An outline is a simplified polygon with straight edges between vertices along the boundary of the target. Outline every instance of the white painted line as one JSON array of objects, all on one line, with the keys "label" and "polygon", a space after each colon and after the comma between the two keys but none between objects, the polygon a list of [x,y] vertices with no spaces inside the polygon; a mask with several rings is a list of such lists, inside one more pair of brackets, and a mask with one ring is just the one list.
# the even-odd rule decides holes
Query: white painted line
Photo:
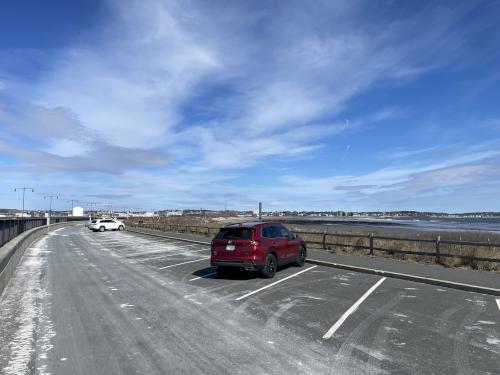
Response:
[{"label": "white painted line", "polygon": [[273,286],[289,279],[317,267],[316,265],[306,269],[284,278],[273,283],[241,296],[235,299],[237,301],[241,300],[245,298],[261,291],[265,289],[269,288]]},{"label": "white painted line", "polygon": [[500,299],[496,299],[496,302],[499,309],[500,309]]},{"label": "white painted line", "polygon": [[[190,255],[190,253],[195,253],[205,251],[210,251],[210,249],[203,249],[201,250],[191,251],[175,253],[171,253],[167,252],[161,255],[154,256],[148,257],[147,256],[140,259],[147,261],[160,259],[165,258],[165,259],[171,257],[187,255]],[[142,255],[139,253],[130,255],[128,256],[133,256]]]},{"label": "white painted line", "polygon": [[201,249],[199,250],[190,250],[186,252],[181,252],[165,255],[163,256],[168,257],[170,257],[182,255],[190,255],[188,254],[193,253],[205,251],[210,251],[210,249]]},{"label": "white painted line", "polygon": [[211,258],[209,257],[203,257],[205,258],[190,261],[182,262],[183,263],[178,263],[176,264],[163,267],[158,268],[160,269],[165,269],[181,265],[191,263],[200,261],[205,260]]},{"label": "white painted line", "polygon": [[189,281],[193,281],[203,278],[211,276],[217,274],[217,272],[214,272],[201,276],[190,279]]},{"label": "white painted line", "polygon": [[327,331],[323,337],[323,339],[329,339],[352,313],[355,312],[362,302],[387,278],[383,277],[366,292],[355,304],[350,307],[332,327]]}]

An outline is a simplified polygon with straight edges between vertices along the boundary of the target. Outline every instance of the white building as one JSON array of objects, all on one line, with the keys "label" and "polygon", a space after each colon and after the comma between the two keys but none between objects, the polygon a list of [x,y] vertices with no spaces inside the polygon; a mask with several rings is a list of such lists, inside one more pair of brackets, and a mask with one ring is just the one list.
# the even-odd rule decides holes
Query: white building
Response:
[{"label": "white building", "polygon": [[84,211],[82,207],[73,207],[72,214],[72,216],[76,216],[81,217],[79,216],[84,216]]}]

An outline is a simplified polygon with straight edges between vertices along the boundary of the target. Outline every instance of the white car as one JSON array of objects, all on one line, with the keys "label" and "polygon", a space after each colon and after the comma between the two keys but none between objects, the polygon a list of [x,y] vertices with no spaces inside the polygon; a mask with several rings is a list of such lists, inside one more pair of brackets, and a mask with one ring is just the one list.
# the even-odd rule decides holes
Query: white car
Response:
[{"label": "white car", "polygon": [[117,219],[105,218],[101,219],[93,219],[88,227],[91,230],[95,232],[96,231],[104,232],[106,230],[117,230],[121,231],[125,229],[125,224],[121,221]]}]

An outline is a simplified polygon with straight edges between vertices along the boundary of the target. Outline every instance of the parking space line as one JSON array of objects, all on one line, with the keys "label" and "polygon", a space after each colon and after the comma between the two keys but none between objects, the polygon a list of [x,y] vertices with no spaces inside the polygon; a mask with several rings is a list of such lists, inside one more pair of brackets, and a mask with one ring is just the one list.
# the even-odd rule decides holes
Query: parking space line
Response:
[{"label": "parking space line", "polygon": [[383,277],[376,283],[354,304],[350,307],[332,327],[327,331],[323,337],[323,339],[329,339],[338,329],[351,314],[356,311],[363,301],[387,278]]},{"label": "parking space line", "polygon": [[172,254],[165,255],[171,257],[172,256],[185,255],[185,254],[201,252],[206,251],[210,251],[210,249],[202,249],[198,250],[190,250],[187,252],[180,252]]},{"label": "parking space line", "polygon": [[289,279],[317,267],[316,265],[303,270],[298,272],[294,274],[279,280],[273,283],[246,294],[235,299],[237,301],[241,300],[245,298],[261,291],[265,289],[269,288],[273,286]]},{"label": "parking space line", "polygon": [[191,253],[195,253],[204,251],[208,251],[211,249],[203,249],[199,250],[195,250],[186,252],[182,252],[172,253],[169,252],[157,253],[162,255],[158,255],[150,257],[146,257],[143,259],[148,260],[153,260],[165,258],[180,256],[184,255],[188,255]]},{"label": "parking space line", "polygon": [[499,309],[500,311],[500,299],[496,299],[496,302]]},{"label": "parking space line", "polygon": [[201,276],[196,277],[189,280],[189,281],[193,281],[203,278],[211,276],[217,274],[217,272],[214,272]]},{"label": "parking space line", "polygon": [[190,261],[182,262],[183,263],[178,263],[176,264],[163,267],[158,268],[160,269],[165,269],[181,265],[191,263],[200,261],[205,260],[211,258],[209,257],[205,257],[200,259]]}]

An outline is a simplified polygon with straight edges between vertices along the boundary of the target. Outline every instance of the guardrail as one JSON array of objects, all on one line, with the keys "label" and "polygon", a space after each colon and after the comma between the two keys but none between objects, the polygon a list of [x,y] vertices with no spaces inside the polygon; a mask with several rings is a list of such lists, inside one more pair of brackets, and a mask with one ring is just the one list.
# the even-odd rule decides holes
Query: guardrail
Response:
[{"label": "guardrail", "polygon": [[166,224],[164,223],[145,223],[141,222],[137,223],[131,223],[129,220],[126,224],[133,227],[153,229],[159,230],[167,232],[186,233],[202,235],[209,236],[215,235],[219,231],[219,227],[215,227],[192,225]]},{"label": "guardrail", "polygon": [[[462,241],[442,240],[439,235],[436,239],[414,238],[408,238],[381,236],[340,233],[334,233],[307,232],[295,231],[301,236],[322,236],[322,241],[307,241],[308,244],[315,244],[326,250],[333,246],[351,247],[355,250],[368,250],[368,255],[374,255],[375,251],[383,252],[391,254],[400,254],[435,257],[436,262],[441,263],[441,258],[450,257],[464,259],[471,262],[476,261],[482,261],[500,263],[500,258],[481,257],[473,254],[467,255],[443,252],[442,248],[446,245],[466,246],[480,248],[485,248],[489,249],[496,248],[500,249],[500,243],[482,242]],[[390,248],[377,246],[377,242],[383,242],[391,241],[395,243],[419,243],[428,244],[432,251],[425,251],[405,250],[392,247]],[[352,244],[348,243],[330,242],[326,240],[331,238],[351,238],[361,240],[361,243]],[[500,257],[500,250],[498,254]]]},{"label": "guardrail", "polygon": [[[398,254],[418,256],[433,257],[437,263],[441,263],[443,258],[456,258],[465,260],[472,263],[476,261],[500,263],[500,243],[463,241],[444,240],[439,237],[433,239],[425,238],[409,238],[368,235],[345,233],[335,233],[311,232],[297,230],[293,232],[304,238],[309,245],[314,245],[326,250],[338,247],[344,247],[359,251],[367,251],[367,255],[374,255],[376,251],[393,255]],[[159,222],[133,223],[128,222],[129,226],[161,230],[167,232],[188,233],[209,236],[214,236],[219,230],[218,226],[208,226],[169,224]],[[472,249],[488,249],[490,253],[494,251],[496,257],[487,257],[474,254],[474,250],[471,254],[459,254],[458,251],[466,252]],[[416,246],[409,245],[410,249],[403,249],[405,243],[412,243]],[[416,250],[420,247],[424,247],[424,250]],[[447,253],[446,248],[453,251]]]},{"label": "guardrail", "polygon": [[[47,218],[43,217],[38,217],[36,218],[0,218],[0,246],[2,246],[9,241],[20,234],[30,229],[42,226],[47,224]],[[85,217],[50,217],[51,224],[53,224],[70,221],[83,221],[89,219]]]}]

